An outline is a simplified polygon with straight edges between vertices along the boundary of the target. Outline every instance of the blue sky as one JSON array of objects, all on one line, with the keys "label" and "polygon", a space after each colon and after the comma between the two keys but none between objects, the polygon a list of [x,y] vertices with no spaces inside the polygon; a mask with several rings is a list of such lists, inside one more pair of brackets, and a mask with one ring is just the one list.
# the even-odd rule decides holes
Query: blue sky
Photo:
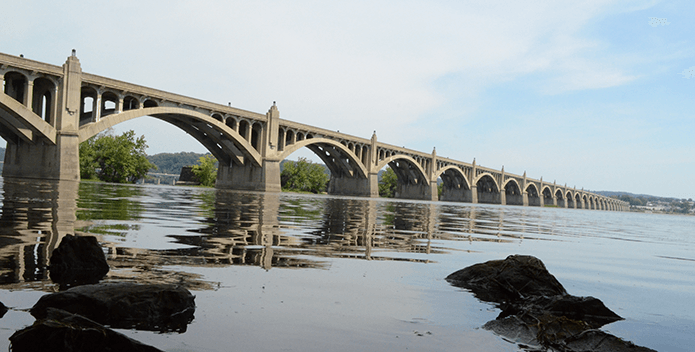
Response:
[{"label": "blue sky", "polygon": [[[695,4],[690,1],[364,1],[342,2],[316,1],[123,1],[85,5],[77,1],[25,1],[3,4],[3,19],[0,23],[0,51],[61,66],[74,47],[85,72],[117,79],[263,113],[276,101],[282,118],[369,138],[375,129],[380,141],[429,152],[435,146],[439,155],[506,170],[585,189],[623,191],[681,198],[695,198],[695,117]],[[133,129],[148,139],[149,153],[187,151],[205,152],[201,145],[177,129],[148,117],[119,125],[118,130]]]}]

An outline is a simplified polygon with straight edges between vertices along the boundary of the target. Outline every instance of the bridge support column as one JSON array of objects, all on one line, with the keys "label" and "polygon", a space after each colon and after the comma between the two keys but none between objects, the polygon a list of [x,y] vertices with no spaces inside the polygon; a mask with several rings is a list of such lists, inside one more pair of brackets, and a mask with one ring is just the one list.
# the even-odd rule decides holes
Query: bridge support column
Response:
[{"label": "bridge support column", "polygon": [[245,190],[271,192],[281,192],[280,173],[280,161],[266,160],[263,163],[263,167],[238,165],[228,165],[220,164],[218,171],[215,187],[222,189]]},{"label": "bridge support column", "polygon": [[33,144],[20,140],[13,142],[7,142],[3,171],[3,177],[11,178],[79,181],[80,177],[79,162],[79,136],[75,135],[59,134],[56,138],[56,146],[41,142]]},{"label": "bridge support column", "polygon": [[472,194],[471,190],[466,189],[462,187],[457,189],[451,188],[447,188],[445,183],[442,192],[441,199],[439,200],[446,201],[450,201],[463,202],[472,203]]},{"label": "bridge support column", "polygon": [[522,194],[522,205],[525,206],[529,206],[529,203],[528,194],[525,190]]},{"label": "bridge support column", "polygon": [[502,191],[501,193],[500,191],[500,204],[503,205],[507,205],[507,202],[506,191]]},{"label": "bridge support column", "polygon": [[378,181],[374,182],[370,182],[370,179],[364,178],[340,177],[331,176],[328,186],[328,194],[335,195],[357,196],[370,197],[378,197]]},{"label": "bridge support column", "polygon": [[[63,66],[64,77],[58,90],[55,119],[55,127],[57,131],[55,143],[35,137],[30,141],[19,138],[7,141],[3,177],[9,178],[59,180],[75,181],[80,179],[79,160],[79,138],[78,133],[81,90],[81,67],[74,51]],[[26,84],[25,101],[25,106],[32,110],[33,79]]]},{"label": "bridge support column", "polygon": [[435,185],[435,192],[433,197],[432,191],[431,184],[401,184],[399,183],[396,189],[395,197],[401,199],[429,200],[434,200],[437,195]]},{"label": "bridge support column", "polygon": [[476,204],[478,203],[478,193],[477,186],[475,186],[471,188],[471,203]]}]

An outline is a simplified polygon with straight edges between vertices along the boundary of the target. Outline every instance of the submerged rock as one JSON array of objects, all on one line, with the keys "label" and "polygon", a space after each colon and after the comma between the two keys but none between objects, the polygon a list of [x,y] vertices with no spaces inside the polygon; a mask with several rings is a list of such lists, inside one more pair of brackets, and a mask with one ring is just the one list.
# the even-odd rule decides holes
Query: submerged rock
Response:
[{"label": "submerged rock", "polygon": [[48,308],[45,317],[36,321],[33,325],[15,332],[10,338],[10,350],[14,352],[27,352],[42,351],[71,352],[113,351],[162,352],[159,349],[139,342],[79,315],[72,314],[58,309]]},{"label": "submerged rock", "polygon": [[63,288],[85,284],[92,284],[97,283],[109,272],[109,267],[102,249],[94,236],[76,236],[68,235],[62,238],[60,245],[52,252],[49,268],[51,279]]},{"label": "submerged rock", "polygon": [[535,346],[527,349],[534,352],[539,349],[565,352],[582,351],[653,351],[647,348],[638,346],[597,329],[606,324],[623,319],[605,306],[599,299],[592,297],[580,297],[569,295],[556,278],[548,272],[543,262],[533,256],[513,255],[503,260],[495,260],[473,265],[453,273],[446,278],[452,285],[468,289],[480,300],[496,303],[502,311],[497,319],[484,324],[485,328],[521,345]]},{"label": "submerged rock", "polygon": [[493,260],[483,263],[476,264],[452,273],[446,278],[452,285],[468,289],[480,300],[498,303],[511,303],[538,296],[550,296],[567,294],[566,290],[554,276],[550,274],[541,260],[532,256],[518,255],[512,255],[503,260]]},{"label": "submerged rock", "polygon": [[101,324],[107,325],[113,328],[131,328],[154,331],[168,331],[185,332],[189,323],[193,320],[195,308],[194,297],[187,289],[178,286],[161,284],[142,285],[131,283],[104,283],[92,285],[85,285],[72,288],[68,290],[43,296],[29,312],[38,319],[42,319],[46,317],[49,308],[57,308],[74,314],[78,314]]}]

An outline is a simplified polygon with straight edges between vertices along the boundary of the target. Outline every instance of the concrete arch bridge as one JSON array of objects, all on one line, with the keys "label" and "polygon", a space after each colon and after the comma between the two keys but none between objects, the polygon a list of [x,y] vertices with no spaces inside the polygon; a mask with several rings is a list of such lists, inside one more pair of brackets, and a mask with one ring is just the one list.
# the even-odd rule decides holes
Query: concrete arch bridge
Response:
[{"label": "concrete arch bridge", "polygon": [[80,63],[74,52],[61,67],[0,53],[0,81],[4,90],[0,97],[0,136],[7,141],[3,177],[69,180],[79,180],[79,144],[102,131],[125,121],[146,116],[157,118],[180,128],[205,146],[220,161],[216,188],[280,192],[280,162],[301,148],[308,148],[324,161],[331,172],[328,193],[338,195],[378,197],[378,172],[388,164],[398,176],[397,198],[438,200],[437,182],[444,181],[441,200],[462,202],[533,206],[550,205],[567,208],[607,210],[626,210],[629,206],[625,202],[569,187],[481,166],[438,156],[436,152],[427,153],[378,142],[376,134],[366,139],[282,119],[274,103],[266,114],[261,114],[137,85],[82,72]]}]

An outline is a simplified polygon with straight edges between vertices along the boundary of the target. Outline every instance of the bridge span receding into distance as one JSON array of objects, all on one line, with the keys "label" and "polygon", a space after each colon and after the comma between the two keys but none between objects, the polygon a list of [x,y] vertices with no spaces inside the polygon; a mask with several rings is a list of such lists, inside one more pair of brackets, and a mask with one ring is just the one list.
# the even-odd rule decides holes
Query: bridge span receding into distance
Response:
[{"label": "bridge span receding into distance", "polygon": [[[176,126],[193,137],[215,156],[219,162],[216,188],[273,192],[280,192],[280,162],[301,148],[307,148],[317,155],[331,171],[328,194],[371,197],[378,197],[378,171],[389,165],[395,172],[398,179],[396,198],[530,206],[553,206],[567,208],[623,211],[629,209],[629,203],[580,189],[528,177],[482,166],[439,156],[436,151],[423,152],[387,144],[377,140],[376,132],[367,139],[282,119],[274,102],[266,115],[142,86],[82,72],[80,63],[74,50],[63,65],[58,66],[0,53],[0,81],[4,90],[0,97],[0,135],[7,143],[2,177],[79,181],[79,144],[105,130],[122,122],[147,116],[156,118]],[[437,181],[442,180],[442,195],[438,196]]]}]

